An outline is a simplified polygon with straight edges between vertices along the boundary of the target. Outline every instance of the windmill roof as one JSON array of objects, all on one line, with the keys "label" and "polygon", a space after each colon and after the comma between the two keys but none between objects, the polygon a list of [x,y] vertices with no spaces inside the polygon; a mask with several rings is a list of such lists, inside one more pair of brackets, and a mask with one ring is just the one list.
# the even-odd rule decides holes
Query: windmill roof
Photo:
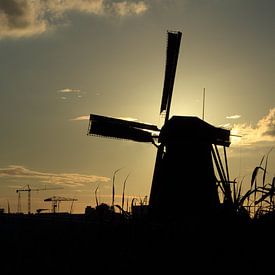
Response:
[{"label": "windmill roof", "polygon": [[230,146],[230,130],[225,129],[214,126],[204,121],[197,117],[191,116],[172,116],[163,127],[160,134],[160,142],[163,142],[165,144],[178,143],[186,141],[187,142],[196,143],[200,142],[219,145]]}]

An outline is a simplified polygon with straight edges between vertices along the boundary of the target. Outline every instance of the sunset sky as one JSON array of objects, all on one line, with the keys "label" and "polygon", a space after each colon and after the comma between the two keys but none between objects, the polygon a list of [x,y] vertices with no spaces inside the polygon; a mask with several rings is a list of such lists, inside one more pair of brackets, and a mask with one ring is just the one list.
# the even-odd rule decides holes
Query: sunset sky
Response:
[{"label": "sunset sky", "polygon": [[[87,136],[89,113],[137,120],[162,126],[159,112],[164,76],[167,30],[177,30],[183,32],[171,108],[171,115],[189,115],[202,117],[202,96],[204,87],[206,92],[205,111],[205,120],[213,125],[226,127],[242,138],[233,138],[228,153],[231,178],[244,179],[248,187],[253,169],[258,165],[262,157],[269,152],[267,181],[275,177],[275,149],[270,152],[275,143],[275,0],[149,0],[140,1],[106,0],[0,0],[0,141],[0,208],[6,208],[9,202],[12,213],[17,211],[17,189],[29,184],[31,188],[63,187],[59,190],[32,192],[32,213],[38,208],[51,208],[43,199],[54,195],[75,198],[74,211],[83,213],[86,205],[95,205],[94,190],[99,186],[100,202],[111,203],[112,178],[114,171],[121,168],[116,175],[116,187],[117,203],[120,203],[123,182],[129,173],[125,191],[129,199],[149,197],[156,152],[156,148],[149,144]],[[22,193],[22,210],[27,211],[27,193]],[[64,202],[61,206],[61,211],[68,211],[70,206]]]}]

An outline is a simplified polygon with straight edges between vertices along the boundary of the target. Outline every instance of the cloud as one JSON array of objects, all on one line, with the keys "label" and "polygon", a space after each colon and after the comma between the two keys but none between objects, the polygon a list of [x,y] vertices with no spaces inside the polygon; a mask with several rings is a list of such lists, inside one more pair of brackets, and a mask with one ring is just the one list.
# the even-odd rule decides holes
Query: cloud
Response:
[{"label": "cloud", "polygon": [[25,37],[45,32],[48,27],[48,22],[43,16],[44,12],[41,5],[39,1],[17,0],[0,0],[0,37]]},{"label": "cloud", "polygon": [[71,98],[69,99],[73,99],[78,98],[79,99],[83,97],[83,94],[85,94],[85,92],[83,92],[79,89],[73,88],[65,88],[57,90],[57,94],[58,92],[60,96],[60,99],[65,100]]},{"label": "cloud", "polygon": [[76,121],[89,120],[90,118],[90,116],[88,115],[82,115],[84,116],[79,116],[75,118],[69,120]]},{"label": "cloud", "polygon": [[[70,119],[70,120],[75,121],[89,120],[90,119],[90,115],[81,115],[83,116],[79,116],[75,118]],[[128,117],[116,117],[119,119],[130,121],[137,121],[137,120],[136,118]]]},{"label": "cloud", "polygon": [[143,1],[117,0],[118,1],[104,0],[37,0],[33,1],[29,0],[0,0],[0,38],[7,37],[19,38],[32,36],[41,34],[63,22],[66,14],[70,12],[76,12],[96,15],[101,16],[115,15],[116,16],[135,16],[143,14],[148,8],[147,4]]},{"label": "cloud", "polygon": [[82,91],[79,89],[73,89],[69,88],[65,88],[63,89],[57,90],[57,92],[64,93],[79,93]]},{"label": "cloud", "polygon": [[76,186],[83,186],[81,185],[97,182],[108,182],[110,179],[107,177],[93,175],[89,175],[74,173],[47,173],[36,171],[31,170],[23,166],[15,165],[11,165],[5,168],[0,168],[0,177],[7,177],[21,179],[30,179],[37,180],[44,183],[58,184]]},{"label": "cloud", "polygon": [[118,117],[118,119],[120,119],[128,121],[137,121],[137,119],[136,118],[128,117]]},{"label": "cloud", "polygon": [[122,2],[113,3],[113,7],[112,7],[115,13],[121,16],[132,15],[138,15],[144,13],[147,9],[147,7],[143,1],[135,2],[132,3],[127,1],[120,1]]},{"label": "cloud", "polygon": [[231,133],[234,135],[239,135],[242,137],[240,138],[234,138],[233,142],[234,144],[243,145],[250,145],[262,142],[275,142],[275,108],[272,108],[267,115],[260,119],[256,125],[257,126],[254,126],[250,124],[234,124],[233,129],[232,127]]},{"label": "cloud", "polygon": [[241,117],[241,115],[233,115],[229,116],[226,116],[227,119],[237,119]]}]

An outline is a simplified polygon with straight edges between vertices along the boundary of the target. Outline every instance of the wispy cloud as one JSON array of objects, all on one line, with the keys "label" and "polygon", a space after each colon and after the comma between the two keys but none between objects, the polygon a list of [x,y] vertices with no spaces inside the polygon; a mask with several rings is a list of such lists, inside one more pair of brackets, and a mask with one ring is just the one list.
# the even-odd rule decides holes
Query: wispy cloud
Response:
[{"label": "wispy cloud", "polygon": [[[88,120],[90,119],[90,115],[84,115],[80,116],[70,119],[72,121],[77,121]],[[137,121],[137,119],[136,118],[128,117],[116,117],[119,119],[130,121]]]},{"label": "wispy cloud", "polygon": [[234,125],[231,131],[232,134],[239,135],[242,137],[238,138],[234,138],[234,142],[233,143],[240,145],[250,145],[262,142],[275,142],[275,108],[271,108],[268,114],[258,121],[258,123],[254,126],[250,124],[234,124]]},{"label": "wispy cloud", "polygon": [[113,3],[113,7],[112,7],[115,13],[121,16],[132,15],[138,15],[144,13],[147,9],[148,8],[143,1],[134,2],[126,1],[120,1],[122,2]]},{"label": "wispy cloud", "polygon": [[237,115],[226,116],[227,119],[237,119],[241,117],[241,115],[235,114]]},{"label": "wispy cloud", "polygon": [[89,120],[90,116],[88,115],[82,115],[84,116],[79,116],[75,118],[69,120],[75,121],[78,121]]},{"label": "wispy cloud", "polygon": [[101,16],[115,15],[118,16],[131,16],[143,14],[148,9],[148,5],[144,1],[118,0],[58,0],[38,0],[34,1],[26,0],[0,0],[0,37],[13,37],[18,38],[23,37],[27,37],[41,34],[64,21],[64,16],[70,12],[76,12],[96,15]]},{"label": "wispy cloud", "polygon": [[63,89],[57,90],[57,92],[64,93],[79,93],[82,91],[79,89],[65,88]]},{"label": "wispy cloud", "polygon": [[86,92],[82,92],[80,89],[72,88],[65,88],[57,90],[58,95],[59,93],[60,99],[65,100],[69,99],[82,98],[85,93]]},{"label": "wispy cloud", "polygon": [[0,168],[0,177],[6,177],[22,179],[31,179],[39,181],[43,183],[60,184],[64,185],[79,186],[86,184],[97,182],[108,182],[110,179],[106,177],[94,175],[90,175],[74,173],[48,173],[37,171],[32,170],[20,165],[11,165],[5,168]]},{"label": "wispy cloud", "polygon": [[130,121],[137,121],[137,119],[136,118],[128,117],[118,117],[118,119],[120,119]]}]

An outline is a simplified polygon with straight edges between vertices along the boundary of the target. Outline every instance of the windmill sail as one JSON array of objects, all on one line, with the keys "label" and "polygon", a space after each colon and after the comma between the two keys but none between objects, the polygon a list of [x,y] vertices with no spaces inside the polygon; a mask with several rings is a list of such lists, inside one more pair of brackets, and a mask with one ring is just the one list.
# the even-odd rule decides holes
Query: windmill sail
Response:
[{"label": "windmill sail", "polygon": [[88,131],[88,135],[93,135],[113,138],[130,140],[138,142],[152,142],[153,137],[155,132],[159,132],[159,129],[154,125],[133,121],[129,121],[125,120],[92,114],[90,116],[90,123]]},{"label": "windmill sail", "polygon": [[[165,113],[165,123],[168,121],[172,96],[175,77],[178,58],[181,40],[182,32],[174,32],[168,31],[168,37],[166,53],[166,62],[164,83],[161,103],[160,114]],[[164,145],[160,144],[158,147],[153,176],[151,189],[150,200],[149,205],[156,205],[158,199],[160,176],[160,172],[163,168],[161,164],[163,156],[164,150]]]},{"label": "windmill sail", "polygon": [[170,107],[173,89],[176,70],[178,58],[181,39],[182,33],[180,32],[168,32],[167,50],[166,55],[166,62],[165,75],[164,82],[162,99],[161,104],[160,113],[166,112],[166,116],[165,121],[167,121],[169,117]]}]

